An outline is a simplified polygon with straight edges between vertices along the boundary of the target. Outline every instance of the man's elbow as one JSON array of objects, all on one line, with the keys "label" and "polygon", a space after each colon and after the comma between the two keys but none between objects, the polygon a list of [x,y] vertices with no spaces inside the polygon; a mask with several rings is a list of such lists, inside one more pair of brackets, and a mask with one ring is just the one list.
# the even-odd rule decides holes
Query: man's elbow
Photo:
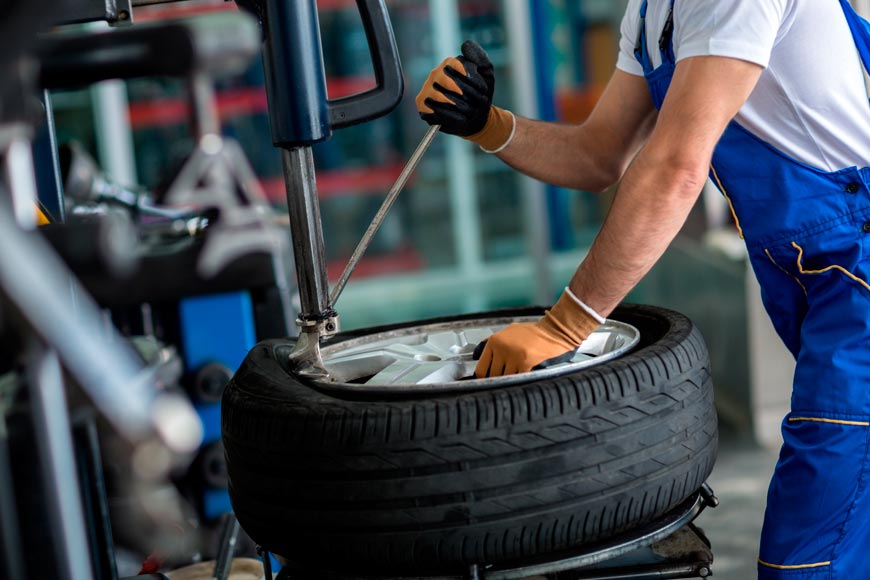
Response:
[{"label": "man's elbow", "polygon": [[709,159],[694,155],[675,154],[656,159],[645,159],[643,163],[649,163],[654,166],[650,168],[656,176],[656,180],[660,185],[664,195],[668,195],[677,198],[689,198],[693,200],[697,198],[706,183],[709,169]]},{"label": "man's elbow", "polygon": [[709,163],[699,166],[683,166],[672,168],[673,182],[673,195],[688,198],[692,200],[696,200],[706,183],[709,169]]}]

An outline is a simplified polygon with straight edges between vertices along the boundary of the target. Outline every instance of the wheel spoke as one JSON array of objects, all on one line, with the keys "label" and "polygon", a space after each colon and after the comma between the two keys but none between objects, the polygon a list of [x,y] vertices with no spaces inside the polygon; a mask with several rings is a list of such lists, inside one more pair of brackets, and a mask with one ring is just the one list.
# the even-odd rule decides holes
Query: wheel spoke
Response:
[{"label": "wheel spoke", "polygon": [[434,333],[430,334],[428,338],[428,344],[440,352],[446,357],[454,357],[472,353],[479,342],[489,337],[493,333],[488,329],[468,329],[466,330],[458,330],[450,332]]},{"label": "wheel spoke", "polygon": [[611,329],[603,328],[589,336],[581,345],[577,352],[591,356],[600,356],[613,350],[617,346],[618,336]]},{"label": "wheel spoke", "polygon": [[368,380],[366,384],[390,385],[395,384],[428,384],[454,381],[461,377],[456,374],[461,373],[463,365],[452,362],[426,362],[396,361]]}]

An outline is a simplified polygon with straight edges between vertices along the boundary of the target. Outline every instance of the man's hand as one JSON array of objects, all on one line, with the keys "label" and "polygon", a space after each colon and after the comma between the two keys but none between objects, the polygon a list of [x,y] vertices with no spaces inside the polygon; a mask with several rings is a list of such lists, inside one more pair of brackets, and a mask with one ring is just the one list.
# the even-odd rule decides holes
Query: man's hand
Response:
[{"label": "man's hand", "polygon": [[515,323],[490,337],[474,373],[478,378],[502,376],[527,372],[544,362],[561,356],[576,349],[599,326],[603,319],[594,314],[567,289],[551,310],[547,311],[542,319],[533,323]]},{"label": "man's hand", "polygon": [[511,113],[492,106],[495,83],[493,66],[487,54],[480,45],[472,41],[466,41],[461,48],[462,55],[445,59],[439,66],[432,70],[416,99],[416,104],[421,118],[431,125],[440,125],[443,132],[465,138],[476,143],[488,151],[494,151],[504,146],[509,140],[513,132],[515,119]]}]

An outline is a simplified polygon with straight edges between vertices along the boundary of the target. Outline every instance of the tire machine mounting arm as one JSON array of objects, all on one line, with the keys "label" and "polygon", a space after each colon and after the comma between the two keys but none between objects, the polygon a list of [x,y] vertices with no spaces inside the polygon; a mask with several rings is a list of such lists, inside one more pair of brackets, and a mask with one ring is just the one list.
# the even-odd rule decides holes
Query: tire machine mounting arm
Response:
[{"label": "tire machine mounting arm", "polygon": [[292,359],[299,374],[326,375],[319,349],[320,340],[338,332],[338,316],[330,299],[324,252],[324,243],[311,146],[331,138],[332,131],[378,118],[391,112],[400,102],[405,88],[397,46],[384,0],[356,0],[365,30],[374,67],[376,86],[369,91],[336,100],[328,100],[320,32],[315,0],[237,0],[240,5],[258,16],[263,28],[263,55],[271,130],[274,145],[281,150],[301,308],[297,322],[301,333]]}]

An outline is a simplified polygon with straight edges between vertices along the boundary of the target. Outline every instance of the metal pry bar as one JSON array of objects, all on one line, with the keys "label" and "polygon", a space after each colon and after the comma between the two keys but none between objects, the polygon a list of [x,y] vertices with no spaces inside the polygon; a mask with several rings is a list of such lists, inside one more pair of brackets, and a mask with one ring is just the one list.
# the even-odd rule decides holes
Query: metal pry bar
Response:
[{"label": "metal pry bar", "polygon": [[329,298],[329,306],[333,309],[349,279],[383,222],[386,216],[426,152],[432,143],[440,129],[440,125],[433,125],[429,129],[403,169],[398,178],[389,191],[382,205],[362,238],[332,291]]}]

